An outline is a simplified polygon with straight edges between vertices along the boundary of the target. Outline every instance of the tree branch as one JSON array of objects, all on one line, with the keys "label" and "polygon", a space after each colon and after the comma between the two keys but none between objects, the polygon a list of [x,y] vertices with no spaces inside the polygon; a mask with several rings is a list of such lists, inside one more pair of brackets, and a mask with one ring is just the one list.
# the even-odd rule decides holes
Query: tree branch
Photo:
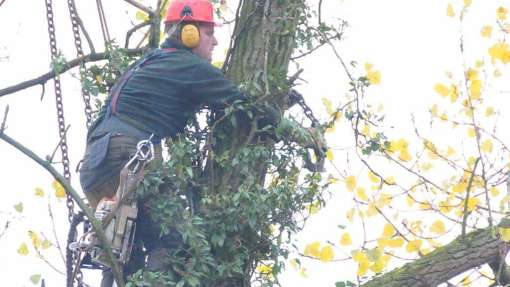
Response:
[{"label": "tree branch", "polygon": [[103,248],[107,254],[111,264],[113,273],[118,286],[123,287],[124,283],[117,260],[113,254],[100,222],[96,220],[92,211],[84,202],[70,184],[68,180],[59,173],[55,169],[50,163],[42,159],[30,150],[4,133],[0,131],[0,138],[14,147],[37,163],[51,174],[55,180],[59,182],[65,190],[67,194],[69,194],[82,210],[88,218]]},{"label": "tree branch", "polygon": [[[25,81],[20,83],[0,90],[0,97],[17,92],[22,90],[39,84],[43,84],[56,76],[55,71],[51,71],[38,77],[30,80]],[[62,68],[60,74],[64,73],[73,68],[79,66],[82,62],[85,63],[99,61],[108,59],[108,53],[104,52],[99,53],[92,53],[72,60],[66,63]],[[135,49],[125,49],[126,54],[132,56],[141,54],[146,48],[139,48]]]},{"label": "tree branch", "polygon": [[[377,287],[381,286],[390,287],[410,286],[417,287],[436,286],[466,271],[484,264],[491,263],[500,258],[500,250],[508,250],[508,244],[500,239],[498,233],[494,231],[494,228],[489,227],[484,229],[480,229],[469,233],[464,237],[460,236],[450,243],[440,248],[425,256],[392,271],[371,280],[360,286],[365,287]],[[509,228],[510,224],[510,218],[504,218],[497,227]]]},{"label": "tree branch", "polygon": [[128,3],[145,12],[150,15],[154,14],[154,12],[149,8],[139,3],[132,0],[123,0]]}]

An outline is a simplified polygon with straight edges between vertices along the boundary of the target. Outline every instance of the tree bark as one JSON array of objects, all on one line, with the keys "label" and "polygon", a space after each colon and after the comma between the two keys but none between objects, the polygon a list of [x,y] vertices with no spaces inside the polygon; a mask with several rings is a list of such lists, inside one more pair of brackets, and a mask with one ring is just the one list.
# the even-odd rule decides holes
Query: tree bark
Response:
[{"label": "tree bark", "polygon": [[505,219],[495,228],[488,228],[477,230],[467,234],[465,237],[460,236],[447,245],[437,249],[431,253],[423,257],[385,274],[375,278],[362,285],[364,287],[399,287],[406,286],[421,287],[436,286],[464,272],[482,265],[498,262],[501,257],[505,258],[508,248],[508,243],[501,240],[498,231],[498,227],[503,227],[508,228],[510,225],[510,219]]}]

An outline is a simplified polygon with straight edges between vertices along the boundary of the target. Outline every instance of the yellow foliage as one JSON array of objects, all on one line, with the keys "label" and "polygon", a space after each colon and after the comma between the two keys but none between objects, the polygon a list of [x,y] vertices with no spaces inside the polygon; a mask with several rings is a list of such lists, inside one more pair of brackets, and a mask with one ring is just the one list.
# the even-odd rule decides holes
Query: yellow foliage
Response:
[{"label": "yellow foliage", "polygon": [[446,230],[445,227],[444,223],[440,220],[437,220],[431,225],[430,230],[431,232],[435,233],[441,235],[439,234],[444,234]]},{"label": "yellow foliage", "polygon": [[426,162],[422,164],[421,167],[424,171],[428,171],[429,170],[433,167],[432,163],[428,162]]},{"label": "yellow foliage", "polygon": [[346,217],[350,223],[351,222],[353,221],[354,213],[355,215],[355,210],[356,209],[352,208],[346,213]]},{"label": "yellow foliage", "polygon": [[364,67],[367,72],[370,71],[373,66],[373,64],[367,62],[367,63],[364,64]]},{"label": "yellow foliage", "polygon": [[452,192],[455,193],[461,193],[466,191],[467,187],[467,183],[462,181],[452,186]]},{"label": "yellow foliage", "polygon": [[368,173],[368,177],[371,182],[374,183],[379,183],[380,181],[379,177],[375,175],[375,174],[370,171]]},{"label": "yellow foliage", "polygon": [[24,241],[22,244],[21,242],[21,244],[17,250],[17,251],[20,255],[24,256],[28,255],[29,251],[28,252],[28,247]]},{"label": "yellow foliage", "polygon": [[409,207],[412,207],[414,205],[415,201],[411,196],[407,195],[406,198],[406,202]]},{"label": "yellow foliage", "polygon": [[364,276],[368,270],[369,264],[369,262],[363,262],[358,264],[357,276]]},{"label": "yellow foliage", "polygon": [[396,231],[392,224],[388,223],[386,223],[384,227],[382,236],[386,238],[388,238],[392,236],[396,233]]},{"label": "yellow foliage", "polygon": [[369,267],[371,271],[373,271],[375,273],[381,273],[384,269],[386,265],[384,261],[381,259],[380,259],[375,262]]},{"label": "yellow foliage", "polygon": [[326,157],[329,161],[333,161],[334,156],[333,155],[333,151],[330,149],[328,149],[326,153]]},{"label": "yellow foliage", "polygon": [[364,188],[362,187],[358,187],[356,190],[356,194],[359,199],[363,201],[368,201],[368,196],[367,196]]},{"label": "yellow foliage", "polygon": [[388,177],[385,179],[385,182],[389,185],[395,185],[396,182],[394,177],[392,176]]},{"label": "yellow foliage", "polygon": [[440,117],[441,120],[443,121],[447,121],[448,119],[448,115],[444,112],[443,112]]},{"label": "yellow foliage", "polygon": [[432,116],[436,116],[437,118],[438,112],[438,108],[437,104],[434,104],[431,108],[430,113],[431,111]]},{"label": "yellow foliage", "polygon": [[44,192],[42,188],[38,187],[36,187],[35,190],[35,196],[39,197],[43,197],[44,196]]},{"label": "yellow foliage", "polygon": [[490,116],[491,116],[495,114],[494,109],[493,107],[487,107],[485,114],[485,116],[489,117]]},{"label": "yellow foliage", "polygon": [[29,230],[28,233],[29,236],[32,242],[32,244],[37,250],[40,246],[41,248],[42,243],[41,239],[38,236],[34,231]]},{"label": "yellow foliage", "polygon": [[305,256],[309,256],[313,257],[318,258],[320,254],[320,242],[316,241],[312,243],[307,245],[305,248],[304,253]]},{"label": "yellow foliage", "polygon": [[349,176],[345,179],[345,184],[347,188],[349,191],[353,191],[356,187],[357,183],[356,184],[356,179],[353,175]]},{"label": "yellow foliage", "polygon": [[510,242],[510,228],[499,227],[498,230],[498,232],[502,241],[509,242]]},{"label": "yellow foliage", "polygon": [[420,248],[422,244],[422,241],[420,239],[416,239],[416,240],[409,241],[406,247],[406,251],[410,253],[412,253],[418,251],[419,251]]},{"label": "yellow foliage", "polygon": [[368,205],[367,212],[366,210],[366,215],[370,217],[376,215],[377,215],[378,212],[375,206],[374,202],[370,202]]},{"label": "yellow foliage", "polygon": [[295,270],[297,270],[299,266],[298,260],[296,258],[292,258],[294,259],[289,260],[290,266]]},{"label": "yellow foliage", "polygon": [[273,269],[273,266],[269,265],[262,264],[258,266],[256,268],[259,273],[267,277],[271,277]]},{"label": "yellow foliage", "polygon": [[448,96],[450,92],[449,88],[445,85],[441,83],[437,83],[434,87],[434,90],[439,94],[444,97]]},{"label": "yellow foliage", "polygon": [[55,196],[58,198],[62,198],[66,197],[66,193],[65,190],[61,184],[56,180],[54,180],[52,184],[53,187],[55,191]]},{"label": "yellow foliage", "polygon": [[454,17],[455,15],[455,11],[454,13],[453,7],[451,3],[449,3],[447,7],[446,15],[449,17]]},{"label": "yellow foliage", "polygon": [[377,207],[381,209],[388,205],[392,202],[392,198],[393,199],[391,195],[387,193],[381,193],[377,203]]},{"label": "yellow foliage", "polygon": [[325,107],[328,114],[329,115],[331,116],[334,112],[333,106],[331,101],[330,100],[326,98],[322,98],[322,102]]},{"label": "yellow foliage", "polygon": [[492,28],[493,30],[492,26],[488,25],[484,26],[483,26],[481,30],[481,36],[486,38],[490,38],[492,33]]},{"label": "yellow foliage", "polygon": [[371,85],[376,85],[380,84],[381,80],[381,73],[378,71],[368,71],[367,73],[367,77]]},{"label": "yellow foliage", "polygon": [[493,149],[493,145],[491,140],[490,139],[486,139],[482,144],[481,146],[481,150],[487,153],[491,153]]},{"label": "yellow foliage", "polygon": [[501,7],[501,6],[497,8],[496,13],[497,18],[502,21],[506,20],[508,11],[505,7]]},{"label": "yellow foliage", "polygon": [[467,205],[468,211],[473,211],[479,203],[481,201],[476,197],[470,197],[468,200]]},{"label": "yellow foliage", "polygon": [[474,128],[468,128],[468,136],[471,138],[475,138],[476,134],[476,132]]},{"label": "yellow foliage", "polygon": [[352,244],[352,240],[350,234],[346,232],[344,233],[343,233],[341,237],[339,243],[341,244],[339,245],[347,246]]},{"label": "yellow foliage", "polygon": [[494,62],[495,61],[499,60],[504,64],[508,63],[510,60],[510,49],[509,45],[503,42],[498,42],[489,48],[489,54]]},{"label": "yellow foliage", "polygon": [[456,152],[454,148],[450,146],[448,146],[446,154],[447,157],[449,157],[455,154]]},{"label": "yellow foliage", "polygon": [[479,100],[481,97],[481,92],[482,84],[481,80],[477,79],[473,81],[472,80],[470,87],[470,94],[472,99],[475,100]]},{"label": "yellow foliage", "polygon": [[471,277],[467,276],[461,281],[461,285],[465,287],[470,286],[471,286],[471,282],[472,283],[470,278]]},{"label": "yellow foliage", "polygon": [[472,4],[472,0],[464,0],[464,6],[467,7],[471,5]]},{"label": "yellow foliage", "polygon": [[398,248],[403,246],[405,241],[404,240],[401,236],[398,236],[388,240],[387,245],[388,246],[392,248]]},{"label": "yellow foliage", "polygon": [[333,249],[331,245],[325,245],[321,250],[319,256],[319,260],[323,262],[328,262],[332,261],[334,257],[334,253]]},{"label": "yellow foliage", "polygon": [[497,197],[500,193],[501,192],[497,189],[498,188],[494,186],[490,189],[490,193],[492,197]]}]

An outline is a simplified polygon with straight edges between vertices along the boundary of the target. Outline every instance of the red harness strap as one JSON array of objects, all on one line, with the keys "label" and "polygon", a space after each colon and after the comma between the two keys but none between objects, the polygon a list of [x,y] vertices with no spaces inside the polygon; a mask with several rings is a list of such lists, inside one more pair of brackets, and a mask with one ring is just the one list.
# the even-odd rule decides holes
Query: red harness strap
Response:
[{"label": "red harness strap", "polygon": [[[131,68],[131,69],[124,73],[115,90],[113,93],[110,104],[111,112],[114,114],[118,113],[117,112],[117,103],[120,96],[120,93],[122,89],[127,82],[136,71],[140,68],[147,64],[151,61],[151,57],[149,56],[138,63]],[[173,52],[177,50],[176,48],[164,48],[163,51],[169,52]]]}]

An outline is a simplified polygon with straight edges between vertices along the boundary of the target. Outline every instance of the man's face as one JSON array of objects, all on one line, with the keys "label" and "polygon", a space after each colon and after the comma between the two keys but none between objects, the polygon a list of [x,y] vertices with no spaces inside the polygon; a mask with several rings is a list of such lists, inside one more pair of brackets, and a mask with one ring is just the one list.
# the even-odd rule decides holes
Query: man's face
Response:
[{"label": "man's face", "polygon": [[210,62],[211,62],[212,58],[212,53],[214,48],[218,43],[214,35],[214,25],[210,24],[200,24],[199,27],[200,37],[200,41],[197,47],[192,49],[192,52],[198,56]]}]

